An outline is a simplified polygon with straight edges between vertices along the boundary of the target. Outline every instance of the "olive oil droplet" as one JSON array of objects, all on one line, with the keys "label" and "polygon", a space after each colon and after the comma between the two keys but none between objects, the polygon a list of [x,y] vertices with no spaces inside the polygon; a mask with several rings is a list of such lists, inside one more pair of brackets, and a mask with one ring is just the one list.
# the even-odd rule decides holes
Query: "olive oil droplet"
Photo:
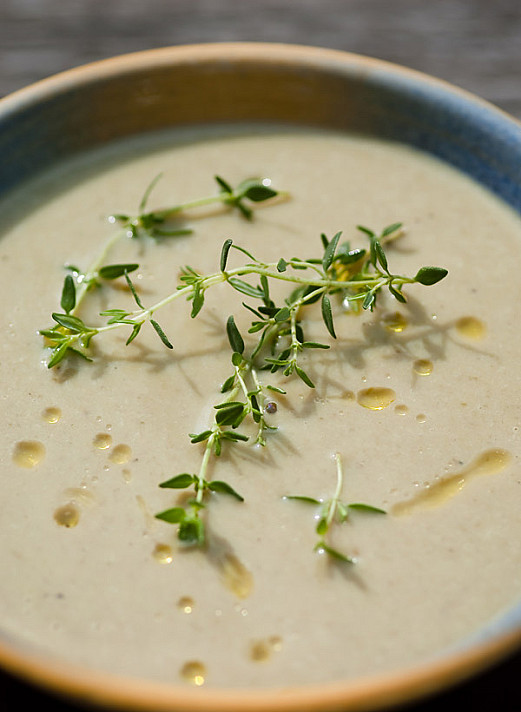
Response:
[{"label": "olive oil droplet", "polygon": [[186,681],[197,686],[201,686],[205,683],[206,671],[204,664],[199,661],[188,661],[182,666],[180,673],[182,678]]},{"label": "olive oil droplet", "polygon": [[178,600],[177,605],[178,609],[187,614],[191,614],[193,611],[195,603],[191,597],[187,596],[183,596]]},{"label": "olive oil droplet", "polygon": [[14,463],[20,467],[28,469],[35,467],[44,459],[46,451],[44,445],[38,441],[26,440],[28,441],[20,441],[15,444],[12,458]]},{"label": "olive oil droplet", "polygon": [[110,448],[112,444],[112,436],[107,433],[98,433],[93,440],[93,445],[98,449],[104,450]]},{"label": "olive oil droplet", "polygon": [[380,410],[389,406],[396,399],[396,394],[393,389],[382,387],[373,387],[360,390],[357,395],[357,402],[364,407],[371,410]]},{"label": "olive oil droplet", "polygon": [[62,413],[60,409],[56,407],[49,407],[43,410],[42,416],[43,420],[48,423],[53,424],[57,423],[61,418]]},{"label": "olive oil droplet", "polygon": [[78,508],[72,503],[68,503],[61,506],[54,511],[54,518],[58,525],[68,528],[73,528],[78,524],[80,516]]},{"label": "olive oil droplet", "polygon": [[403,331],[407,326],[408,322],[404,315],[399,312],[386,313],[382,318],[382,323],[387,330],[395,333],[399,333]]},{"label": "olive oil droplet", "polygon": [[271,655],[271,649],[269,645],[264,641],[254,641],[251,645],[250,651],[250,655],[251,659],[257,662],[260,661],[266,661]]},{"label": "olive oil droplet", "polygon": [[169,564],[173,562],[172,548],[166,544],[158,543],[155,547],[153,553],[153,558],[161,564]]},{"label": "olive oil droplet", "polygon": [[250,657],[252,661],[259,662],[267,661],[271,657],[273,653],[281,650],[282,646],[282,639],[278,636],[271,636],[264,640],[257,640],[252,642],[250,648]]},{"label": "olive oil droplet", "polygon": [[109,460],[115,464],[124,464],[128,463],[131,458],[132,454],[131,449],[128,445],[120,444],[115,446],[110,455]]},{"label": "olive oil droplet", "polygon": [[398,415],[402,415],[402,416],[407,414],[409,409],[408,408],[405,404],[399,404],[395,406],[395,411]]},{"label": "olive oil droplet", "polygon": [[500,449],[490,449],[482,453],[465,468],[450,476],[443,478],[428,486],[411,499],[397,503],[391,511],[396,515],[402,515],[409,514],[419,509],[432,508],[441,505],[461,491],[467,482],[473,477],[480,475],[491,475],[500,473],[507,467],[511,460],[510,452]]},{"label": "olive oil droplet", "polygon": [[433,370],[433,365],[431,361],[427,359],[419,359],[414,362],[413,367],[414,372],[419,375],[423,376],[427,376],[431,374]]},{"label": "olive oil droplet", "polygon": [[478,340],[484,338],[486,331],[485,324],[477,318],[472,316],[466,316],[460,318],[456,323],[456,328],[459,334],[467,339]]}]

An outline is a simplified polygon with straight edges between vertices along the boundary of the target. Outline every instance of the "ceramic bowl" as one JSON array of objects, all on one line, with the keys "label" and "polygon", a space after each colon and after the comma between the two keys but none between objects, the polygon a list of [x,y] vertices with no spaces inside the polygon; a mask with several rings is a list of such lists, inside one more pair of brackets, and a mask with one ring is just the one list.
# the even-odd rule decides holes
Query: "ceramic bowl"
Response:
[{"label": "ceramic bowl", "polygon": [[[435,79],[379,61],[335,51],[295,46],[238,43],[177,47],[124,56],[75,69],[46,80],[0,101],[0,198],[41,171],[68,157],[122,138],[171,127],[222,122],[275,122],[343,130],[404,142],[436,156],[467,173],[521,213],[521,125],[484,101]],[[117,679],[62,663],[49,662],[0,631],[0,662],[7,670],[46,689],[68,695],[75,700],[144,711],[201,712],[278,712],[325,710],[371,710],[413,700],[473,675],[502,658],[521,643],[521,604],[452,653],[428,665],[358,681],[279,691],[226,692],[221,690],[189,689],[143,681]]]}]

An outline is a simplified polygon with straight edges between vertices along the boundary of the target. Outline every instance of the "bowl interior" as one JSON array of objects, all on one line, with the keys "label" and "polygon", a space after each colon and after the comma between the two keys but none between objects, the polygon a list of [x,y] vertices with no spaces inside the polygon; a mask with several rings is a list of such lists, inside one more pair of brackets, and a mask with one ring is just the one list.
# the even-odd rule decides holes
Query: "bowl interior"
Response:
[{"label": "bowl interior", "polygon": [[[240,44],[184,47],[154,51],[111,60],[69,72],[22,91],[0,102],[0,197],[55,163],[116,140],[175,127],[237,122],[285,124],[335,129],[401,141],[433,154],[469,174],[521,212],[521,130],[518,124],[482,101],[428,77],[373,60],[331,51],[297,47]],[[474,648],[417,673],[356,686],[290,696],[283,700],[265,695],[255,699],[193,696],[190,691],[180,694],[145,685],[125,688],[96,676],[74,678],[67,669],[53,669],[19,650],[14,653],[9,642],[0,656],[8,667],[55,688],[130,707],[180,709],[187,704],[202,709],[320,709],[326,701],[332,708],[367,709],[413,697],[467,675],[509,650],[521,637],[511,622],[485,642],[480,639]]]}]

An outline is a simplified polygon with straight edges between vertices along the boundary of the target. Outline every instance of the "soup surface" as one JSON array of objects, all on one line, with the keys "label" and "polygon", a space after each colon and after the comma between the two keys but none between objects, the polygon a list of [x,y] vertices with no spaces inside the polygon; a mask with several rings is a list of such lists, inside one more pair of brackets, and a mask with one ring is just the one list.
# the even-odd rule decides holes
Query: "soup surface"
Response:
[{"label": "soup surface", "polygon": [[[521,481],[519,293],[516,265],[521,265],[521,221],[469,179],[408,148],[368,139],[316,132],[224,130],[217,134],[160,136],[76,161],[38,180],[5,202],[0,255],[2,406],[2,466],[0,630],[46,654],[109,672],[175,683],[225,687],[271,687],[355,678],[426,661],[472,635],[519,600]],[[375,309],[358,315],[331,295],[336,340],[327,332],[318,303],[300,311],[306,338],[332,347],[305,349],[299,360],[315,387],[294,376],[258,371],[259,381],[285,391],[263,390],[258,405],[268,426],[265,446],[255,445],[255,427],[240,426],[250,441],[224,442],[221,457],[208,460],[207,479],[226,482],[244,501],[225,491],[205,493],[206,547],[188,546],[177,540],[177,525],[155,518],[158,512],[186,505],[190,490],[157,486],[180,473],[198,474],[206,443],[192,443],[189,436],[210,429],[223,384],[233,371],[226,322],[232,314],[249,353],[259,336],[248,331],[259,301],[222,283],[207,289],[203,309],[191,319],[191,303],[178,298],[153,314],[174,348],[168,349],[148,322],[128,346],[129,325],[96,335],[89,350],[92,362],[73,356],[48,369],[50,350],[38,330],[53,326],[52,312],[59,312],[66,264],[86,271],[116,234],[102,264],[139,263],[130,278],[145,307],[175,292],[185,265],[203,275],[220,272],[221,247],[227,238],[269,264],[293,258],[323,258],[322,232],[330,240],[339,230],[353,248],[369,246],[362,225],[377,232],[403,221],[403,234],[384,245],[391,272],[412,276],[425,264],[448,268],[448,277],[433,286],[406,285],[407,304],[381,293]],[[214,174],[234,185],[252,176],[270,179],[272,187],[290,194],[252,205],[253,220],[219,203],[176,214],[173,227],[194,230],[183,236],[129,238],[107,216],[136,212],[148,184],[162,174],[148,197],[147,211],[219,193]],[[124,277],[88,291],[76,313],[88,324],[104,325],[100,310],[137,308]],[[353,561],[343,562],[317,546],[317,518],[337,492],[342,503],[365,503],[386,513],[349,508],[347,521],[331,521],[324,542]],[[252,261],[245,253],[230,249],[227,270]],[[272,293],[280,303],[295,285],[272,281]],[[312,497],[318,504],[287,497]]]}]

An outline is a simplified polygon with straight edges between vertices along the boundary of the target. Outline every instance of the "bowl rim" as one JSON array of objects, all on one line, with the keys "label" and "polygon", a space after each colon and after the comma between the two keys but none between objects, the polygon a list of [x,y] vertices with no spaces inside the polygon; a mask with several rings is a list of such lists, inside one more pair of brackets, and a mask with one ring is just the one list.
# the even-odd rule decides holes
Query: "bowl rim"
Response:
[{"label": "bowl rim", "polygon": [[142,50],[116,55],[85,63],[53,74],[14,91],[0,98],[0,115],[19,110],[26,104],[33,104],[46,98],[86,84],[119,74],[123,75],[147,67],[170,66],[174,57],[179,64],[206,61],[223,61],[224,57],[229,61],[255,61],[270,64],[293,63],[303,67],[341,68],[343,72],[359,74],[371,71],[395,76],[402,80],[427,86],[485,109],[517,128],[521,128],[521,121],[493,103],[466,89],[439,77],[387,60],[339,49],[293,43],[244,41],[223,41],[175,45]]},{"label": "bowl rim", "polygon": [[[416,666],[352,680],[298,687],[238,690],[214,687],[197,689],[185,686],[117,676],[77,666],[65,661],[46,658],[0,633],[0,665],[9,673],[52,693],[90,703],[131,710],[214,712],[311,712],[319,709],[361,711],[375,710],[421,699],[463,681],[503,660],[521,646],[521,621],[511,629],[494,634],[487,639]],[[517,131],[521,130],[521,122],[486,100],[446,81],[392,62],[341,50],[296,44],[264,42],[215,42],[148,49],[98,60],[60,72],[0,98],[0,120],[55,96],[110,77],[121,76],[138,70],[198,62],[248,61],[309,67],[349,74],[377,73],[401,82],[423,87],[481,110]]]},{"label": "bowl rim", "polygon": [[366,712],[389,709],[401,704],[416,702],[460,683],[500,662],[519,647],[521,640],[521,631],[513,631],[481,645],[424,664],[387,673],[357,678],[353,680],[284,688],[252,688],[247,690],[223,688],[198,688],[114,675],[41,656],[33,652],[24,653],[20,648],[0,640],[0,664],[8,672],[21,680],[59,697],[99,706],[136,712],[265,712],[311,712],[326,709],[330,712]]}]

